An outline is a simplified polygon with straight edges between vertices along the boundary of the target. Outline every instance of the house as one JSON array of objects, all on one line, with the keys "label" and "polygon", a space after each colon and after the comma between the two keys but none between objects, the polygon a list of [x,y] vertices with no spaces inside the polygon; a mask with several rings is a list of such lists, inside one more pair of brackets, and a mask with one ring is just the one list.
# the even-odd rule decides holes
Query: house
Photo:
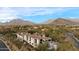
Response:
[{"label": "house", "polygon": [[58,48],[58,43],[53,41],[49,41],[51,42],[48,42],[49,45],[48,49],[51,50],[52,49],[57,50]]},{"label": "house", "polygon": [[17,38],[19,38],[22,42],[24,40],[25,41],[34,47],[36,47],[40,44],[45,43],[43,42],[48,42],[50,46],[49,45],[49,49],[53,47],[54,43],[53,43],[51,38],[49,37],[47,37],[43,34],[33,33],[35,34],[25,33],[17,33]]}]

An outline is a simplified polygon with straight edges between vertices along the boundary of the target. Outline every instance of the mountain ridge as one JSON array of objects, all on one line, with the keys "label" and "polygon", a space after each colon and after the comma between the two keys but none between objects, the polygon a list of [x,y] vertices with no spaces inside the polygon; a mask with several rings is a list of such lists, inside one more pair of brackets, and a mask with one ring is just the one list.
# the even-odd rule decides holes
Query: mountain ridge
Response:
[{"label": "mountain ridge", "polygon": [[43,23],[46,24],[56,24],[54,25],[59,24],[63,24],[61,25],[66,24],[79,24],[79,22],[77,20],[76,22],[74,18],[73,20],[71,19],[59,18],[55,18],[57,19],[52,19],[45,22]]},{"label": "mountain ridge", "polygon": [[[42,23],[39,23],[42,24],[53,24],[51,25],[55,24],[54,25],[60,24],[59,25],[69,24],[70,25],[75,24],[79,24],[79,19],[74,19],[62,18],[58,18],[54,19],[50,19]],[[0,21],[0,25],[36,25],[34,24],[38,25],[39,25],[39,24],[33,23],[33,22],[21,19],[14,19],[8,22],[2,23]]]},{"label": "mountain ridge", "polygon": [[26,21],[21,19],[14,19],[8,22],[2,23],[0,23],[2,25],[33,25],[34,23],[30,21]]}]

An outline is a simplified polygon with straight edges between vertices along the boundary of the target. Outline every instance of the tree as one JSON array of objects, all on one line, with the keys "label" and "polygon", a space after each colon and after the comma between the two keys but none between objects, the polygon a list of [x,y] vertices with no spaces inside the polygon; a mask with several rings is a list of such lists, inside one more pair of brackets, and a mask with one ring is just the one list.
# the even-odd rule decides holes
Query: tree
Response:
[{"label": "tree", "polygon": [[38,51],[47,51],[48,49],[48,43],[46,41],[45,43],[39,44],[37,48],[35,49]]}]

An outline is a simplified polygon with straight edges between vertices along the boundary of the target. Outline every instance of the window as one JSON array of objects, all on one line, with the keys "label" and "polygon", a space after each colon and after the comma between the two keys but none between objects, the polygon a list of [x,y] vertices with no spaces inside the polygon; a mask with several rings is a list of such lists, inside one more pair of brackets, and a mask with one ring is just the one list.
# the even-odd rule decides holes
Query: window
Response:
[{"label": "window", "polygon": [[35,39],[35,43],[37,43],[37,39]]},{"label": "window", "polygon": [[31,43],[30,41],[29,43]]},{"label": "window", "polygon": [[29,41],[31,41],[31,37],[30,36]]},{"label": "window", "polygon": [[33,43],[32,44],[33,46]]},{"label": "window", "polygon": [[47,40],[50,41],[52,40]]},{"label": "window", "polygon": [[44,40],[40,39],[40,43],[42,43],[42,41]]}]

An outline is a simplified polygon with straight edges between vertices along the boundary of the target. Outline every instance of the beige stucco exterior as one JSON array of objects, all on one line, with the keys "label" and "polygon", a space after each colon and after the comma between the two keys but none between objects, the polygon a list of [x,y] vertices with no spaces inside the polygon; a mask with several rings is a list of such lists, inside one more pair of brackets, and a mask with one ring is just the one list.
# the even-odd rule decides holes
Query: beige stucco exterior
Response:
[{"label": "beige stucco exterior", "polygon": [[[37,47],[40,43],[40,41],[41,39],[37,37],[37,38],[32,37],[29,35],[24,34],[24,35],[17,34],[17,37],[20,38],[20,39],[25,41],[34,47]],[[48,40],[50,39],[42,39],[43,41]],[[45,37],[44,34],[43,37]]]}]

